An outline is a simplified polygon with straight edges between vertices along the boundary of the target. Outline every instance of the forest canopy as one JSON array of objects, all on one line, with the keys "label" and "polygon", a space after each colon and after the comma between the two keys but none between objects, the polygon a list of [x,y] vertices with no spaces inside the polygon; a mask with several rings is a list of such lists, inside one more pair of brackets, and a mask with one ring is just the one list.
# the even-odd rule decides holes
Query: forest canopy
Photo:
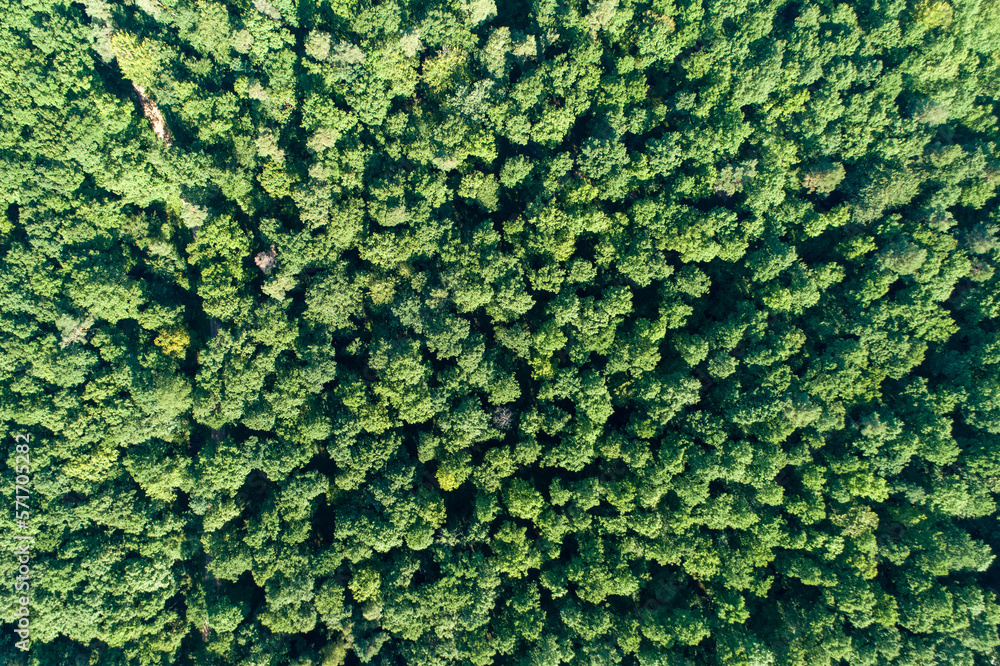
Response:
[{"label": "forest canopy", "polygon": [[[995,665],[1000,660],[997,495],[1000,491],[1000,164],[1000,2],[996,0],[431,0],[78,0],[0,0],[0,433],[6,443],[1,661],[17,665],[187,666],[502,665],[751,666]],[[31,648],[15,648],[15,443],[16,434],[30,435]]]}]

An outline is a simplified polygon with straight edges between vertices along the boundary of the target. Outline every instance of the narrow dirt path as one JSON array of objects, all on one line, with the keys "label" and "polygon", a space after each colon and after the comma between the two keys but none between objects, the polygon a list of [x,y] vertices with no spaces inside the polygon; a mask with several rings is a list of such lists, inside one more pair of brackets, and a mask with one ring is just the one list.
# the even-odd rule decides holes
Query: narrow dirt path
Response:
[{"label": "narrow dirt path", "polygon": [[146,96],[144,88],[134,83],[133,82],[132,86],[136,93],[144,113],[151,125],[154,132],[167,147],[171,147],[173,143],[172,137],[163,115],[157,106]]}]

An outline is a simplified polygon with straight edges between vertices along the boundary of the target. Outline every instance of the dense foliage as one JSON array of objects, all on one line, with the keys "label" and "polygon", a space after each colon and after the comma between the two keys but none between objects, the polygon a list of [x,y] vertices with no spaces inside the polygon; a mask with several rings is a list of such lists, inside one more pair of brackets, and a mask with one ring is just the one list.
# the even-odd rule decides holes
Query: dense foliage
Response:
[{"label": "dense foliage", "polygon": [[[14,433],[32,434],[32,651],[22,654],[7,623],[0,653],[5,664],[328,666],[343,664],[672,665],[997,664],[997,496],[1000,487],[1000,224],[998,151],[1000,4],[997,0],[750,0],[242,0],[228,4],[210,0],[2,0],[0,28],[0,319],[0,435],[8,442],[3,497],[13,496]],[[4,618],[11,623],[15,594],[5,581]]]}]

